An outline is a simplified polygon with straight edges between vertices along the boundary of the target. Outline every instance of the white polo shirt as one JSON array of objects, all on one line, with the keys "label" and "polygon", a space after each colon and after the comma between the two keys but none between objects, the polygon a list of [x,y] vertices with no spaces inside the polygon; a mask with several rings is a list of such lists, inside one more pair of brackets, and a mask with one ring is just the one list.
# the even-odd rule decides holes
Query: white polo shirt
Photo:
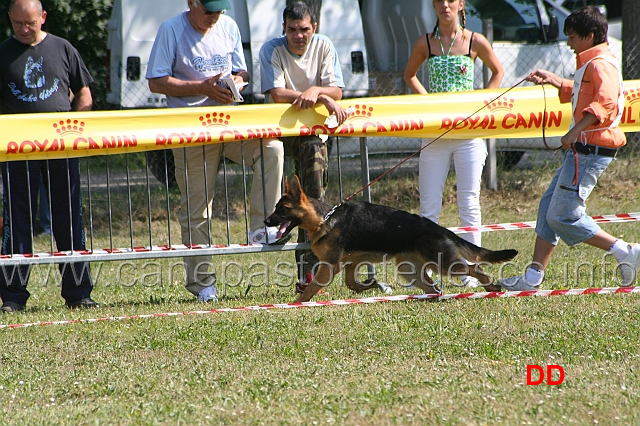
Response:
[{"label": "white polo shirt", "polygon": [[264,44],[260,51],[261,91],[266,94],[266,103],[273,102],[268,92],[274,88],[283,88],[303,92],[312,86],[325,87],[333,86],[344,87],[343,77],[340,64],[336,50],[329,38],[323,35],[314,34],[303,55],[296,55],[289,50],[285,36],[278,37]]}]

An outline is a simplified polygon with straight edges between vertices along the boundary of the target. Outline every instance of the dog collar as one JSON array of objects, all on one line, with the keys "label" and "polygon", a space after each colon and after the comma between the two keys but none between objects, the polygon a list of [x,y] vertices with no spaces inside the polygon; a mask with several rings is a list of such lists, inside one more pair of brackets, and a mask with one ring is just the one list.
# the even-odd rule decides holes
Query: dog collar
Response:
[{"label": "dog collar", "polygon": [[328,221],[328,220],[332,215],[335,211],[341,204],[337,205],[334,205],[330,211],[326,214],[324,218],[324,222]]}]

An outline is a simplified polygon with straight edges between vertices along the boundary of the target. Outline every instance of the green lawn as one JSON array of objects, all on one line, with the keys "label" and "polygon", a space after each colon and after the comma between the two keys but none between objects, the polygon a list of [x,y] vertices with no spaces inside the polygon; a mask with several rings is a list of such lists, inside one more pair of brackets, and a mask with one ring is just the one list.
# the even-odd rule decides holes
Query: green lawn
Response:
[{"label": "green lawn", "polygon": [[[640,358],[640,298],[636,295],[532,297],[433,302],[416,301],[330,307],[207,314],[46,326],[0,330],[0,424],[489,424],[640,424],[639,384]],[[176,312],[292,301],[295,297],[290,285],[255,280],[247,293],[248,280],[221,288],[224,297],[215,305],[199,305],[182,287],[178,278],[167,273],[173,260],[160,261],[162,280],[142,279],[142,261],[125,270],[117,263],[93,264],[94,275],[100,274],[93,295],[104,307],[98,311],[70,311],[64,308],[55,279],[43,280],[47,266],[33,273],[29,288],[32,294],[27,311],[0,317],[2,324]],[[483,223],[535,220],[537,202],[554,169],[504,172],[499,192],[483,191]],[[615,261],[592,247],[559,244],[543,287],[549,289],[616,286],[612,273]],[[638,211],[638,170],[632,162],[616,161],[589,200],[590,215]],[[398,175],[386,178],[372,188],[374,202],[417,209],[415,176]],[[512,268],[521,271],[530,259],[535,234],[531,230],[484,233],[483,245],[489,248],[517,248],[520,252]],[[527,364],[563,366],[565,381],[559,386],[526,386]],[[217,258],[216,264],[264,262],[271,267],[294,256],[290,253]],[[605,230],[628,241],[640,241],[640,225],[633,223],[604,225]],[[453,180],[448,185],[441,224],[457,226]],[[314,300],[342,299],[354,296],[336,282]],[[446,292],[469,291],[448,282]],[[390,279],[396,293],[412,293]]]}]

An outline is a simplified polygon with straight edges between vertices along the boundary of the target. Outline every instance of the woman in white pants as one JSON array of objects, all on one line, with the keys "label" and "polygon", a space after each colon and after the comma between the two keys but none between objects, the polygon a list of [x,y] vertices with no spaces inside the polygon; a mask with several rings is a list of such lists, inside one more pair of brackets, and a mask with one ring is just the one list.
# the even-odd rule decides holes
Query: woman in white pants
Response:
[{"label": "woman in white pants", "polygon": [[[433,0],[432,4],[439,18],[433,31],[422,36],[415,42],[411,55],[404,72],[404,79],[411,91],[417,94],[424,94],[428,93],[417,77],[417,73],[422,64],[427,60],[429,75],[429,92],[433,93],[473,91],[474,65],[476,58],[480,58],[489,68],[492,74],[487,88],[498,88],[504,75],[503,68],[493,51],[490,44],[484,36],[465,29],[466,21],[464,9],[464,0]],[[485,143],[482,139],[463,140],[439,139],[437,141],[423,140],[423,146],[429,145],[420,152],[419,186],[420,194],[420,214],[437,223],[442,205],[442,194],[452,157],[454,161],[457,183],[458,207],[462,226],[477,226],[481,224],[481,212],[479,198],[482,172],[487,154]],[[481,242],[480,232],[464,234],[464,239],[480,246]],[[473,287],[478,285],[477,279],[465,275],[462,279],[464,284]]]}]

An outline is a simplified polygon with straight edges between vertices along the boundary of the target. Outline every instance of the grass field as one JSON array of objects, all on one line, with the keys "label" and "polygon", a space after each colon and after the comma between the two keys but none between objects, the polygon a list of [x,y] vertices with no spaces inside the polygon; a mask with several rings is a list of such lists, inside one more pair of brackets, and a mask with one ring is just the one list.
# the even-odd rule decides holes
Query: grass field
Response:
[{"label": "grass field", "polygon": [[[0,424],[521,424],[640,424],[639,382],[640,360],[640,298],[636,295],[594,295],[424,302],[417,301],[331,307],[225,313],[44,326],[0,330]],[[254,279],[248,292],[248,279],[221,289],[223,296],[216,305],[199,305],[167,271],[171,261],[161,261],[162,280],[144,279],[137,263],[124,270],[114,263],[93,264],[93,272],[101,274],[92,295],[104,306],[98,311],[70,311],[64,308],[55,278],[43,279],[47,267],[32,275],[29,289],[32,293],[27,311],[0,317],[2,324],[176,312],[293,301],[292,287]],[[551,168],[504,172],[498,192],[483,191],[483,223],[535,220],[537,202],[553,172]],[[582,245],[572,248],[559,244],[543,287],[549,289],[616,286],[612,273],[615,261],[596,250]],[[590,215],[638,211],[639,181],[635,162],[623,160],[612,165],[589,200]],[[375,202],[417,210],[416,179],[401,173],[387,178],[371,188]],[[520,252],[513,267],[517,273],[530,261],[534,231],[485,232],[482,244],[489,248],[517,248]],[[527,364],[562,366],[565,376],[563,384],[526,386]],[[262,261],[269,265],[292,258],[292,253],[216,258],[220,265],[236,261],[244,265]],[[604,225],[607,231],[628,241],[640,241],[640,226],[634,223]],[[441,224],[457,226],[453,180],[447,187]],[[354,296],[335,282],[317,300],[342,299]],[[413,292],[390,280],[397,294]],[[469,291],[448,283],[446,292]]]}]

